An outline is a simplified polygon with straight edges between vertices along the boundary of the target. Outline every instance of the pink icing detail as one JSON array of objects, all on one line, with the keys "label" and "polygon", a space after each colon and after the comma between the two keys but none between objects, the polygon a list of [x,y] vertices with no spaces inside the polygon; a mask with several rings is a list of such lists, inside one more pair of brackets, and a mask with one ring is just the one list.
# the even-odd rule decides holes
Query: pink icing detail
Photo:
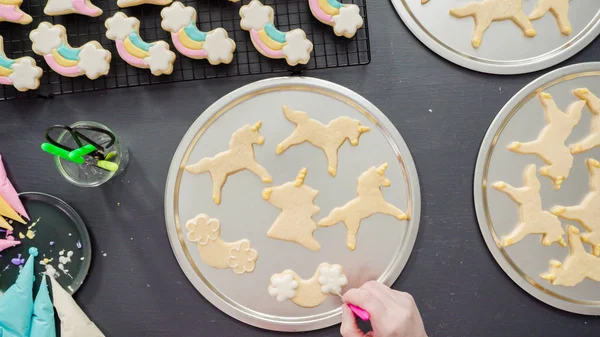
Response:
[{"label": "pink icing detail", "polygon": [[318,0],[309,0],[309,5],[315,16],[319,20],[324,22],[333,23],[333,21],[332,16],[327,14],[320,8],[318,4]]},{"label": "pink icing detail", "polygon": [[58,64],[51,54],[47,54],[49,55],[44,55],[44,58],[48,65],[56,72],[62,75],[69,76],[69,75],[74,76],[78,76],[81,72],[81,71],[77,66],[69,67],[65,67]]},{"label": "pink icing detail", "polygon": [[257,31],[253,29],[250,31],[251,39],[254,44],[258,46],[257,48],[259,49],[266,54],[266,56],[273,58],[281,58],[285,57],[282,50],[276,51],[269,48],[261,41]]},{"label": "pink icing detail", "polygon": [[75,10],[82,14],[89,16],[98,16],[101,12],[100,8],[86,6],[85,1],[86,0],[72,0],[72,4]]},{"label": "pink icing detail", "polygon": [[17,7],[13,5],[0,5],[0,17],[1,17],[8,21],[18,21],[24,16],[24,12],[17,11]]},{"label": "pink icing detail", "polygon": [[0,84],[7,85],[11,85],[13,84],[11,80],[7,77],[0,76]]},{"label": "pink icing detail", "polygon": [[115,42],[116,42],[117,49],[120,56],[128,63],[133,66],[146,68],[148,65],[144,60],[136,57],[128,53],[126,49],[122,40],[117,39]]},{"label": "pink icing detail", "polygon": [[177,49],[178,50],[183,54],[187,56],[194,57],[201,57],[205,58],[208,56],[206,52],[202,49],[198,50],[193,50],[188,48],[184,46],[183,45],[179,39],[178,34],[176,33],[172,33],[171,35],[173,43]]}]

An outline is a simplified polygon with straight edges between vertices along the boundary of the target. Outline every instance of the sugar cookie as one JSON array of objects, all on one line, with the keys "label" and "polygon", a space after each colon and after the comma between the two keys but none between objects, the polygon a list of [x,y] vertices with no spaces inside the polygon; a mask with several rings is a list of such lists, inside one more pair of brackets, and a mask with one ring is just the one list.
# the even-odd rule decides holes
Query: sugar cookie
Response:
[{"label": "sugar cookie", "polygon": [[557,206],[552,209],[552,213],[562,218],[578,221],[589,233],[585,233],[581,235],[583,242],[591,245],[595,256],[600,256],[600,163],[596,160],[587,158],[586,162],[590,175],[590,192],[587,194],[579,205],[569,207]]},{"label": "sugar cookie", "polygon": [[516,188],[504,182],[497,182],[493,184],[494,188],[506,194],[515,202],[519,205],[520,221],[509,235],[503,237],[501,243],[502,247],[508,247],[520,241],[529,234],[542,234],[542,244],[549,247],[554,241],[564,247],[566,246],[563,236],[564,230],[559,219],[554,215],[549,212],[542,210],[542,203],[540,195],[540,188],[541,186],[536,173],[536,167],[533,163],[526,168],[524,178],[525,186],[520,188]]},{"label": "sugar cookie", "polygon": [[241,28],[249,32],[254,46],[260,53],[266,57],[274,59],[285,59],[290,66],[294,66],[298,64],[305,64],[309,62],[310,54],[313,49],[313,44],[306,37],[305,32],[301,29],[295,29],[288,32],[283,32],[276,29],[274,25],[274,12],[272,7],[263,5],[259,0],[252,0],[248,5],[242,6],[240,10],[241,22]]},{"label": "sugar cookie", "polygon": [[90,41],[78,48],[71,47],[68,42],[65,27],[61,25],[54,25],[48,22],[41,22],[37,28],[30,33],[30,38],[33,43],[32,48],[36,54],[43,56],[50,68],[60,75],[68,77],[74,77],[85,75],[90,79],[94,80],[101,76],[108,74],[110,67],[111,53],[103,48],[97,41]]},{"label": "sugar cookie", "polygon": [[206,172],[210,172],[213,183],[212,193],[213,200],[216,204],[220,204],[221,200],[221,190],[226,181],[228,176],[244,170],[248,170],[261,178],[263,182],[268,183],[273,180],[265,168],[258,164],[254,155],[254,151],[253,144],[263,145],[264,141],[264,137],[258,132],[263,122],[260,121],[253,125],[246,125],[234,132],[229,143],[229,150],[222,152],[211,158],[203,158],[195,164],[185,166],[185,170],[193,174],[200,174]]},{"label": "sugar cookie", "polygon": [[554,285],[570,287],[577,285],[587,277],[595,281],[600,281],[600,259],[586,252],[577,228],[573,226],[568,226],[569,254],[562,263],[556,260],[550,260],[550,271],[539,276],[549,281]]},{"label": "sugar cookie", "polygon": [[164,6],[168,5],[174,0],[117,0],[117,6],[121,8],[125,8],[135,6],[146,4]]},{"label": "sugar cookie", "polygon": [[218,219],[212,218],[204,214],[201,214],[186,222],[187,238],[189,241],[195,243],[199,253],[204,262],[212,268],[225,269],[230,268],[237,274],[250,273],[254,271],[256,261],[258,257],[257,251],[251,248],[249,240],[244,239],[234,242],[225,242],[220,237],[220,223]]},{"label": "sugar cookie", "polygon": [[32,17],[20,9],[21,3],[22,5],[22,0],[0,0],[0,22],[7,22],[16,23],[24,25],[28,24],[32,22]]},{"label": "sugar cookie", "polygon": [[297,305],[302,307],[309,308],[315,307],[324,302],[327,297],[331,294],[339,295],[343,287],[348,284],[347,277],[344,275],[342,266],[335,264],[321,263],[318,267],[313,277],[306,280],[302,279],[297,273],[292,270],[286,270],[279,274],[275,274],[271,276],[268,290],[270,295],[276,298],[278,302],[290,300]]},{"label": "sugar cookie", "polygon": [[85,15],[91,17],[95,17],[100,16],[103,12],[100,8],[92,4],[91,0],[49,0],[44,8],[44,12],[46,15],[53,16],[71,14],[78,14]]},{"label": "sugar cookie", "polygon": [[586,88],[581,88],[574,90],[574,94],[580,99],[585,100],[590,111],[593,115],[592,120],[591,132],[587,137],[577,143],[570,145],[571,154],[578,154],[587,151],[600,145],[600,99],[592,93]]},{"label": "sugar cookie", "polygon": [[351,38],[355,35],[358,29],[363,26],[364,21],[360,14],[360,10],[358,6],[354,4],[343,4],[336,0],[308,0],[310,9],[314,17],[323,23],[333,27],[335,35]]},{"label": "sugar cookie", "polygon": [[290,147],[304,142],[308,142],[320,148],[324,151],[328,161],[328,172],[334,177],[337,172],[338,150],[347,139],[353,146],[357,146],[361,135],[366,132],[370,131],[369,127],[361,125],[360,121],[346,117],[340,117],[331,121],[326,125],[316,120],[309,118],[306,112],[293,110],[284,105],[283,110],[285,117],[291,122],[296,124],[296,128],[290,136],[276,146],[276,153],[281,154]]},{"label": "sugar cookie", "polygon": [[320,245],[313,236],[313,232],[318,228],[312,216],[319,212],[320,208],[314,204],[314,200],[319,192],[304,184],[304,181],[308,170],[304,167],[299,173],[295,181],[286,183],[279,186],[265,188],[262,194],[263,198],[268,201],[274,206],[282,210],[268,232],[268,236],[272,238],[294,242],[312,250],[320,250]]},{"label": "sugar cookie", "polygon": [[197,13],[193,7],[185,7],[181,2],[177,1],[170,6],[162,9],[161,14],[162,20],[161,25],[163,29],[171,33],[172,40],[176,48],[181,54],[194,59],[207,59],[213,65],[217,65],[221,63],[227,64],[231,63],[236,46],[235,42],[229,38],[226,30],[222,28],[218,28],[208,32],[203,32],[197,29],[196,23]]},{"label": "sugar cookie", "polygon": [[494,21],[512,20],[516,24],[523,30],[525,36],[532,37],[536,36],[536,31],[523,10],[522,5],[522,0],[485,0],[481,2],[472,2],[463,7],[451,9],[450,14],[455,17],[461,18],[473,16],[475,23],[474,31],[471,42],[473,47],[477,48],[481,45],[484,33]]},{"label": "sugar cookie", "polygon": [[425,4],[429,2],[429,0],[421,0],[421,4]]},{"label": "sugar cookie", "polygon": [[140,23],[138,19],[133,17],[129,17],[122,12],[118,12],[110,18],[106,20],[105,25],[107,29],[106,35],[108,39],[116,41],[117,50],[122,59],[130,65],[138,68],[149,69],[153,75],[158,76],[165,74],[167,75],[171,74],[173,70],[173,66],[176,56],[170,49],[169,44],[161,40],[150,43],[143,41],[139,35],[139,29]]},{"label": "sugar cookie", "polygon": [[0,36],[0,84],[13,86],[18,90],[22,92],[29,90],[33,90],[38,88],[40,84],[40,79],[43,74],[42,69],[36,65],[36,61],[30,57],[21,57],[17,59],[9,59],[4,52],[4,45],[2,36]]},{"label": "sugar cookie", "polygon": [[570,0],[539,0],[537,5],[533,12],[529,15],[529,19],[533,21],[538,19],[542,17],[550,11],[556,19],[557,23],[562,34],[566,35],[570,35],[572,32],[572,28],[568,17],[569,5]]},{"label": "sugar cookie", "polygon": [[384,174],[388,166],[388,163],[384,163],[377,168],[373,166],[359,176],[357,190],[358,196],[341,207],[334,208],[327,217],[318,222],[318,226],[327,227],[332,226],[340,222],[344,223],[347,229],[347,247],[353,251],[356,247],[356,236],[362,220],[371,216],[377,213],[381,213],[391,215],[400,220],[404,220],[408,218],[406,214],[401,210],[393,205],[385,201],[380,186],[390,187],[391,183]]},{"label": "sugar cookie", "polygon": [[555,189],[560,189],[563,182],[568,176],[573,165],[574,158],[565,142],[571,133],[573,129],[580,121],[582,110],[586,103],[585,101],[579,101],[572,104],[567,108],[567,113],[563,113],[557,106],[550,94],[542,92],[538,96],[545,112],[546,121],[546,125],[539,134],[537,139],[526,143],[514,142],[509,145],[509,150],[522,154],[536,154],[548,164],[540,169],[541,174],[552,179]]}]

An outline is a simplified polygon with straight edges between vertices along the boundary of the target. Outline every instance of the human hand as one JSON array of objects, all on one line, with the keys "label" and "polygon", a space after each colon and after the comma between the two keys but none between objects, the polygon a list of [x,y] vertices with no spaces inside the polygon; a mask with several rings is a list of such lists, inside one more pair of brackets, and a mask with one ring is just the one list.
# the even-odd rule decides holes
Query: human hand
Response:
[{"label": "human hand", "polygon": [[371,281],[358,288],[347,291],[343,296],[343,301],[360,307],[368,312],[371,316],[370,320],[373,331],[364,334],[358,327],[353,313],[345,303],[342,308],[342,316],[341,335],[344,337],[427,337],[421,316],[413,298],[410,294],[393,290],[378,282]]}]

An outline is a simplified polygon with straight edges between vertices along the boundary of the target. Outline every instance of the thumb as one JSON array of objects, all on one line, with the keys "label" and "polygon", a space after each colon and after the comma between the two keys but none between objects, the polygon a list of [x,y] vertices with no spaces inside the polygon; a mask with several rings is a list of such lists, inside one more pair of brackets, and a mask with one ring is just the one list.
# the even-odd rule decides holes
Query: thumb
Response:
[{"label": "thumb", "polygon": [[365,337],[364,333],[360,330],[356,323],[354,315],[350,309],[346,304],[342,304],[342,321],[341,325],[340,332],[343,337]]}]

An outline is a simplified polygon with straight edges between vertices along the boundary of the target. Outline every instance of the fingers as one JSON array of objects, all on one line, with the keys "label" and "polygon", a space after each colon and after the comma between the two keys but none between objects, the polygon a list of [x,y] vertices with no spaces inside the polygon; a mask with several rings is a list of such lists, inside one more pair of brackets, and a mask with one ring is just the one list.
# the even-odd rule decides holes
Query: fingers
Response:
[{"label": "fingers", "polygon": [[342,322],[340,332],[343,337],[363,337],[365,336],[362,332],[358,327],[353,313],[346,304],[342,304]]},{"label": "fingers", "polygon": [[380,315],[385,311],[385,307],[381,300],[368,291],[362,288],[352,289],[348,291],[344,294],[342,298],[345,303],[350,303],[354,305],[358,306],[365,310],[372,316],[376,316]]},{"label": "fingers", "polygon": [[396,292],[383,284],[375,281],[370,281],[366,283],[360,288],[366,290],[381,301],[386,309],[390,309],[394,305],[395,301],[394,292]]}]

